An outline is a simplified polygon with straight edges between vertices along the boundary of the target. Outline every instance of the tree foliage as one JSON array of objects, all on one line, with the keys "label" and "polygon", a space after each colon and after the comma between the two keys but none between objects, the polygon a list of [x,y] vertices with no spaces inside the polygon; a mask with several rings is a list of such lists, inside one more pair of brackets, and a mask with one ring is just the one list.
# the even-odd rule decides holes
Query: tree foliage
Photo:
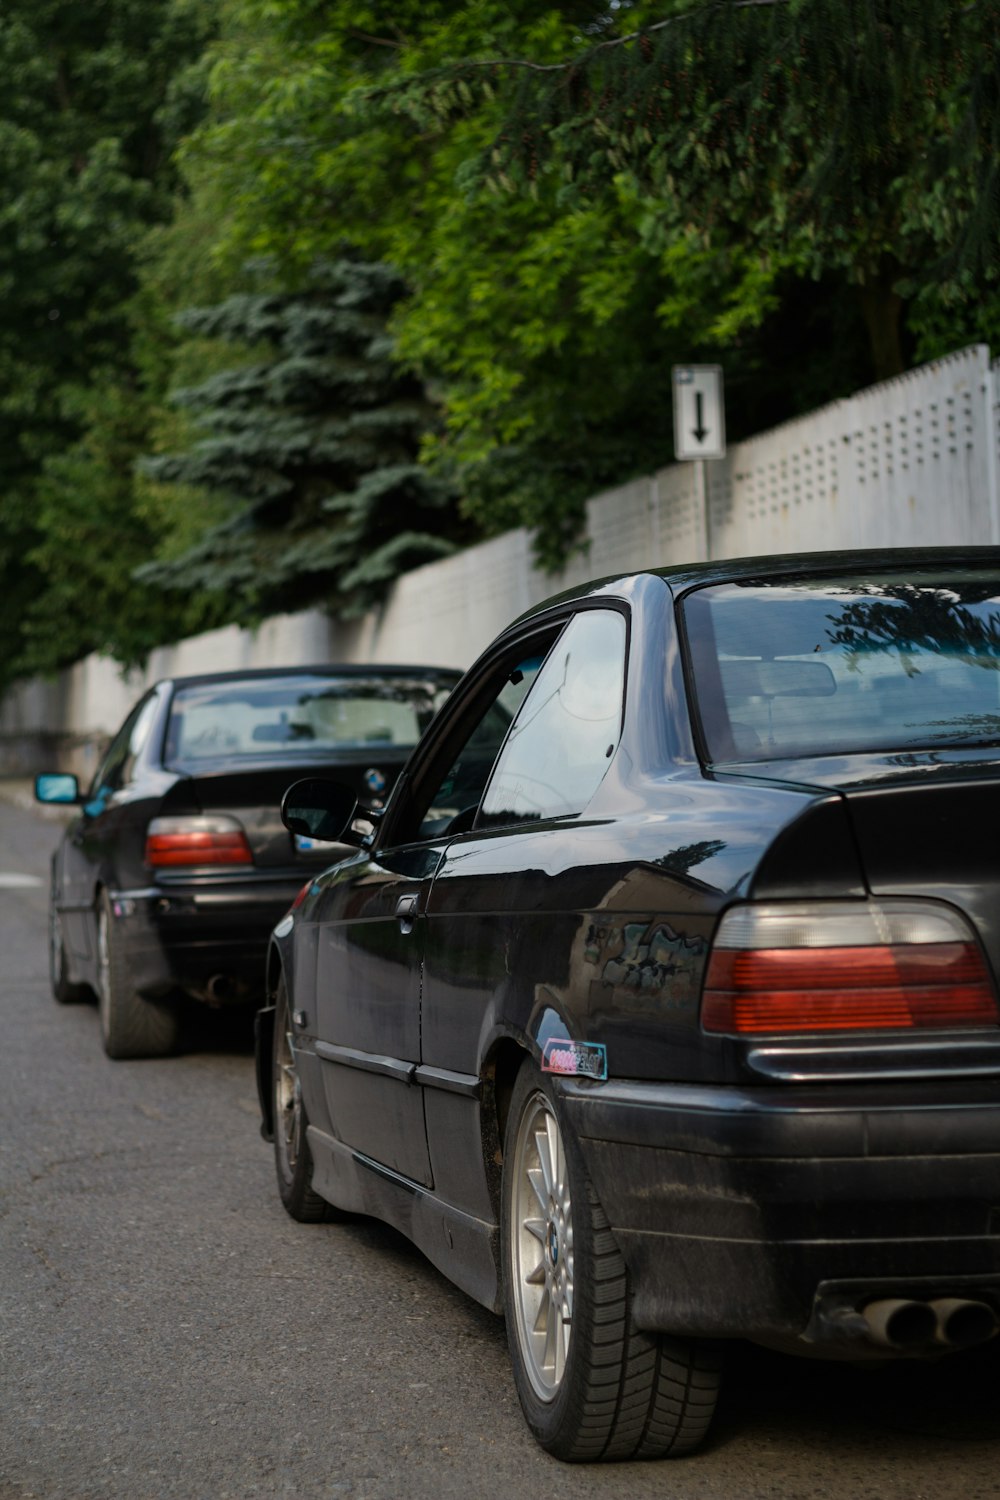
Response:
[{"label": "tree foliage", "polygon": [[[668,410],[670,364],[712,357],[725,363],[732,436],[737,438],[956,345],[1000,332],[997,286],[997,0],[966,7],[908,0],[683,0],[672,5],[386,5],[284,0],[258,50],[216,64],[216,116],[191,146],[191,159],[226,178],[235,203],[227,252],[266,251],[291,265],[322,251],[331,226],[403,271],[412,291],[393,319],[401,355],[441,386],[447,425],[424,454],[461,484],[468,513],[487,529],[523,521],[537,529],[543,559],[558,561],[577,532],[583,495],[673,456]],[[249,181],[233,165],[250,157],[267,165]],[[249,86],[260,101],[250,116],[239,105]]]},{"label": "tree foliage", "polygon": [[175,401],[193,413],[201,436],[184,450],[145,459],[143,471],[157,483],[218,495],[228,503],[229,515],[178,556],[142,567],[140,577],[148,584],[216,600],[221,618],[244,621],[321,602],[345,616],[370,606],[400,571],[454,550],[454,493],[418,462],[420,440],[436,419],[418,381],[395,365],[385,319],[402,290],[398,275],[385,266],[344,258],[314,266],[300,291],[247,293],[230,297],[215,307],[188,310],[180,319],[187,330],[204,340],[222,341],[239,358],[198,386],[177,391]]},{"label": "tree foliage", "polygon": [[7,0],[0,15],[0,299],[0,442],[5,457],[0,535],[7,672],[56,665],[97,648],[131,661],[179,632],[317,601],[339,610],[364,607],[404,568],[474,536],[525,523],[550,566],[578,542],[585,496],[671,461],[670,365],[716,360],[725,366],[728,429],[734,441],[964,342],[1000,343],[1000,0],[462,0],[97,0],[85,7]]},{"label": "tree foliage", "polygon": [[[201,94],[192,68],[210,35],[211,8],[191,0],[101,0],[76,8],[51,0],[6,0],[0,14],[0,72],[5,82],[0,114],[0,441],[3,460],[0,578],[6,605],[2,630],[4,676],[40,664],[52,666],[109,643],[115,632],[113,597],[122,595],[122,539],[133,532],[117,466],[110,494],[105,490],[111,453],[121,459],[125,431],[136,437],[137,379],[128,304],[137,287],[136,247],[147,227],[169,216],[177,182],[170,159],[172,147],[196,120]],[[161,620],[152,638],[170,630],[170,621]],[[84,439],[91,423],[98,429],[92,444]]]},{"label": "tree foliage", "polygon": [[654,244],[729,249],[736,235],[764,268],[786,265],[815,278],[834,271],[859,288],[877,375],[900,373],[905,364],[900,329],[903,300],[921,293],[953,303],[973,301],[997,280],[1000,233],[1000,3],[990,0],[959,7],[944,0],[759,0],[694,0],[656,21],[607,38],[554,66],[519,57],[469,58],[370,88],[365,98],[376,119],[386,105],[406,115],[420,131],[450,129],[452,122],[502,102],[498,125],[470,168],[470,179],[502,192],[535,191],[548,172],[556,172],[567,186],[564,203],[624,181],[646,207],[646,234]]}]

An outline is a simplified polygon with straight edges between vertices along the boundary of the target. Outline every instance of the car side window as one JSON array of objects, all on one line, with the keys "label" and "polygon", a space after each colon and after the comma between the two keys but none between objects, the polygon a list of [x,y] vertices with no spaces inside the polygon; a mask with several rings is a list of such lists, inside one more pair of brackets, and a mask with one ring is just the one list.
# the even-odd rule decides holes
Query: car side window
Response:
[{"label": "car side window", "polygon": [[483,792],[501,746],[520,707],[541,669],[544,653],[538,652],[519,657],[502,675],[499,687],[454,757],[446,774],[436,784],[417,831],[417,838],[428,839],[465,830],[471,826],[479,806]]},{"label": "car side window", "polygon": [[510,730],[486,790],[477,827],[579,814],[586,807],[604,776],[618,743],[622,723],[627,633],[625,617],[616,610],[594,609],[579,612],[566,628],[537,677]]},{"label": "car side window", "polygon": [[98,769],[88,795],[91,801],[108,795],[126,784],[131,779],[136,758],[143,748],[155,717],[158,700],[154,694],[140,701],[130,714],[109,747]]}]

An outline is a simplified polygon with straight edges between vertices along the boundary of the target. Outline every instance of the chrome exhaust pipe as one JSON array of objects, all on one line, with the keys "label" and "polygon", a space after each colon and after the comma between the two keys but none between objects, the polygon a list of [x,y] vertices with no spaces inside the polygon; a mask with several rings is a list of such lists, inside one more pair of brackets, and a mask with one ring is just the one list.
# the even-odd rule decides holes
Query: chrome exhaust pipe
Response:
[{"label": "chrome exhaust pipe", "polygon": [[881,1345],[901,1350],[914,1349],[933,1343],[938,1335],[939,1320],[931,1305],[925,1302],[896,1298],[877,1299],[866,1305],[862,1311],[871,1340]]},{"label": "chrome exhaust pipe", "polygon": [[993,1309],[984,1302],[958,1298],[939,1298],[931,1301],[929,1305],[936,1319],[935,1340],[951,1347],[968,1348],[985,1342],[994,1335],[997,1329],[997,1318]]}]

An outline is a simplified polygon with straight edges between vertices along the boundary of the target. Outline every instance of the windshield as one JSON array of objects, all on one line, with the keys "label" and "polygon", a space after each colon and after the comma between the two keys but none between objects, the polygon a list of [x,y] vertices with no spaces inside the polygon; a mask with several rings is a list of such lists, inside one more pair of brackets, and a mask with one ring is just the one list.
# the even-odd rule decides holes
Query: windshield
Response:
[{"label": "windshield", "polygon": [[443,679],[402,676],[345,677],[298,674],[285,677],[237,680],[179,687],[172,700],[164,758],[166,765],[215,757],[284,758],[345,749],[412,748],[453,685]]},{"label": "windshield", "polygon": [[758,760],[841,753],[1000,743],[1000,580],[971,571],[954,576],[918,575],[907,580],[866,578],[724,585],[695,590],[682,604],[697,711],[709,757],[712,762]]}]

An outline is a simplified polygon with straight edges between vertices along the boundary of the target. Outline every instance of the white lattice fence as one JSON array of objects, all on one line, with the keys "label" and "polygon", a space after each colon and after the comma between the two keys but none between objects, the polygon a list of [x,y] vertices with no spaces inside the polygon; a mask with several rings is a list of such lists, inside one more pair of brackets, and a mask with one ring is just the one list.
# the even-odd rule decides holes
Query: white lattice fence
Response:
[{"label": "white lattice fence", "polygon": [[997,440],[988,349],[979,345],[923,367],[737,446],[710,481],[712,553],[721,557],[760,552],[831,549],[846,546],[930,545],[947,542],[983,543],[1000,539],[996,526],[996,502],[989,471],[991,456],[995,464]]}]

